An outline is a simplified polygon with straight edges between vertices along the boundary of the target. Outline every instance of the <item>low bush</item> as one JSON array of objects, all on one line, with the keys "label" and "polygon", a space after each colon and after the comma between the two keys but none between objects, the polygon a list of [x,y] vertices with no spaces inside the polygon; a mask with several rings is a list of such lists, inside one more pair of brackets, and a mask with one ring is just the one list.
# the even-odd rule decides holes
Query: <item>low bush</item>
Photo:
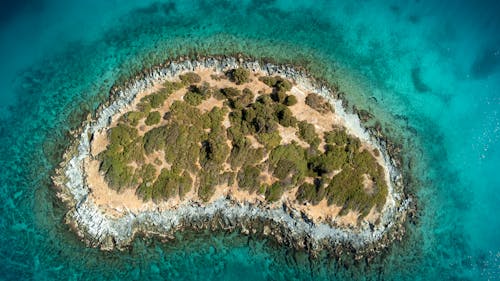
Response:
[{"label": "low bush", "polygon": [[194,92],[189,91],[184,95],[183,99],[190,105],[193,106],[197,106],[201,104],[204,99],[202,95],[199,94]]},{"label": "low bush", "polygon": [[314,125],[311,124],[305,121],[300,121],[299,123],[298,121],[299,136],[300,138],[310,144],[311,147],[315,148],[319,145],[320,141],[319,137],[318,136],[315,131]]},{"label": "low bush", "polygon": [[132,111],[128,112],[122,116],[121,121],[126,122],[130,125],[135,127],[136,126],[138,125],[139,121],[145,117],[147,115],[143,112],[137,111]]},{"label": "low bush", "polygon": [[241,91],[239,89],[232,87],[228,87],[220,89],[221,93],[228,99],[232,99],[237,97],[241,95]]},{"label": "low bush", "polygon": [[290,109],[287,107],[279,107],[277,111],[277,116],[279,124],[280,124],[285,127],[295,127],[297,124],[297,120],[294,116]]},{"label": "low bush", "polygon": [[141,99],[139,104],[138,106],[141,110],[141,111],[145,112],[148,107],[153,108],[159,108],[163,105],[169,94],[164,91],[160,91],[146,96]]},{"label": "low bush", "polygon": [[233,169],[237,170],[236,169],[244,165],[252,165],[258,162],[263,158],[264,154],[264,150],[261,148],[256,149],[252,147],[251,143],[246,137],[242,137],[232,141],[232,146],[231,153],[228,159],[228,161]]},{"label": "low bush", "polygon": [[251,166],[246,166],[239,170],[237,177],[239,189],[240,188],[246,190],[251,193],[255,192],[260,186],[260,179],[259,177],[261,172],[257,167]]},{"label": "low bush", "polygon": [[227,75],[229,79],[239,85],[249,82],[250,71],[248,69],[242,68],[236,68],[238,69],[233,69],[227,72]]},{"label": "low bush", "polygon": [[256,138],[259,142],[260,143],[265,146],[265,148],[269,151],[276,147],[280,144],[282,139],[278,131],[273,131],[275,132],[267,133],[259,133],[255,135]]},{"label": "low bush", "polygon": [[148,131],[144,135],[143,140],[143,144],[144,150],[146,154],[150,154],[156,151],[163,150],[165,146],[165,141],[167,138],[167,136],[171,136],[172,132],[175,132],[176,127],[172,125],[163,126],[154,128]]},{"label": "low bush", "polygon": [[280,145],[275,148],[270,152],[269,157],[269,168],[273,173],[273,175],[283,180],[287,179],[287,186],[292,186],[298,183],[303,180],[307,173],[307,164],[306,151],[296,143],[292,142],[291,144],[284,145]]},{"label": "low bush", "polygon": [[214,169],[218,171],[222,169],[222,165],[230,153],[230,149],[226,141],[225,131],[221,130],[214,130],[216,131],[211,131],[207,138],[201,142],[201,147],[199,155],[199,160],[200,164],[203,169]]},{"label": "low bush", "polygon": [[267,201],[271,202],[275,202],[281,199],[282,196],[284,191],[284,188],[280,182],[276,182],[274,183],[266,189],[265,197]]},{"label": "low bush", "polygon": [[159,91],[164,91],[165,93],[169,95],[176,91],[181,89],[183,86],[183,84],[179,82],[175,82],[167,81],[162,84],[163,88]]},{"label": "low bush", "polygon": [[329,102],[327,100],[320,96],[316,94],[312,93],[308,94],[305,100],[305,103],[312,108],[322,114],[325,114],[329,112],[333,112],[333,108]]},{"label": "low bush", "polygon": [[308,183],[302,183],[304,184],[300,185],[298,189],[296,194],[296,198],[299,203],[310,202],[316,197],[316,188],[314,184]]},{"label": "low bush", "polygon": [[125,147],[129,144],[133,142],[138,136],[138,132],[136,128],[134,128],[122,123],[120,123],[115,127],[109,130],[109,136],[110,145],[113,146],[120,146]]},{"label": "low bush", "polygon": [[186,171],[184,171],[181,176],[178,183],[178,190],[180,198],[183,199],[188,192],[192,189],[193,181],[190,174]]},{"label": "low bush", "polygon": [[199,181],[200,183],[198,189],[198,195],[202,200],[206,202],[209,201],[215,192],[215,186],[217,185],[218,181],[219,174],[214,171],[208,170],[202,170],[199,174]]},{"label": "low bush", "polygon": [[149,126],[155,125],[159,123],[161,119],[161,116],[159,112],[157,111],[153,111],[149,113],[145,121],[145,124]]},{"label": "low bush", "polygon": [[271,77],[267,76],[263,77],[259,77],[259,80],[266,84],[268,86],[273,88],[273,94],[270,96],[272,97],[274,101],[281,103],[285,102],[286,96],[287,98],[286,92],[290,91],[292,87],[292,83],[289,81],[285,79],[278,76]]},{"label": "low bush", "polygon": [[226,98],[225,94],[223,93],[221,89],[217,89],[217,90],[212,91],[212,95],[215,99],[220,100],[225,100]]},{"label": "low bush", "polygon": [[325,143],[330,144],[343,145],[347,144],[348,136],[345,130],[345,129],[338,128],[331,131],[325,132],[324,137],[324,139]]},{"label": "low bush", "polygon": [[292,106],[298,103],[297,98],[293,95],[288,95],[285,99],[284,104],[287,106]]},{"label": "low bush", "polygon": [[184,86],[186,86],[192,84],[201,82],[201,77],[197,74],[193,72],[187,72],[187,73],[179,75],[179,78]]}]

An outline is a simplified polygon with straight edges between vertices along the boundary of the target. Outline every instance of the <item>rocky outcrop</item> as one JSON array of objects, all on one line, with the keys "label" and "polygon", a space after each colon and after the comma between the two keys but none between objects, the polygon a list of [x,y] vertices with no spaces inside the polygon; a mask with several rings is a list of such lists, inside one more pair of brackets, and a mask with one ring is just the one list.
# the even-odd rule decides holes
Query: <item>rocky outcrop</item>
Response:
[{"label": "rocky outcrop", "polygon": [[[113,87],[111,100],[98,110],[97,117],[84,123],[79,131],[75,133],[74,143],[66,154],[53,179],[58,188],[58,196],[70,207],[65,220],[89,245],[104,249],[123,248],[130,244],[136,233],[153,234],[169,238],[175,231],[185,228],[199,229],[204,228],[217,228],[237,230],[244,234],[270,236],[280,243],[313,251],[324,248],[330,248],[339,252],[338,246],[356,250],[360,253],[371,252],[388,244],[390,240],[398,237],[404,230],[401,226],[411,200],[404,196],[401,175],[386,150],[386,143],[380,141],[382,137],[373,135],[363,127],[357,115],[347,113],[338,97],[337,93],[316,81],[304,72],[291,67],[231,58],[205,58],[194,61],[189,60],[173,61],[140,74],[123,86]],[[379,224],[374,225],[364,222],[354,228],[340,227],[322,223],[313,223],[306,215],[295,210],[286,203],[275,208],[266,205],[236,202],[228,198],[220,198],[208,204],[201,204],[194,202],[186,202],[175,209],[147,211],[136,213],[124,209],[122,217],[113,217],[103,211],[88,196],[90,189],[86,182],[83,164],[84,160],[90,156],[90,146],[91,136],[98,131],[106,129],[115,114],[122,113],[135,96],[157,82],[184,72],[206,67],[221,72],[238,67],[244,67],[251,70],[265,71],[269,75],[279,75],[292,80],[306,90],[322,95],[332,104],[337,115],[344,119],[350,131],[363,141],[370,142],[382,152],[390,177],[389,196],[383,209]]]}]

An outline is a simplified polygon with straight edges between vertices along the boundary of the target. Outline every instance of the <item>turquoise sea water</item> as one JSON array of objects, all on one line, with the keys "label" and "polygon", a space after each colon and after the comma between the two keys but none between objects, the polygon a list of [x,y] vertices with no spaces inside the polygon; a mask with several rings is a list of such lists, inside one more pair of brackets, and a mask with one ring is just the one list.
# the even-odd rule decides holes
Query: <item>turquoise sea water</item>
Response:
[{"label": "turquoise sea water", "polygon": [[[500,142],[500,6],[493,1],[353,1],[228,1],[218,0],[165,2],[147,1],[84,1],[32,0],[0,5],[0,16],[0,280],[359,280],[500,280]],[[62,222],[64,209],[51,188],[50,175],[67,143],[67,131],[80,123],[84,112],[91,111],[106,98],[110,87],[116,80],[142,68],[179,55],[239,53],[307,66],[313,74],[340,85],[352,103],[375,113],[394,138],[403,144],[407,162],[417,180],[410,188],[418,198],[419,218],[415,224],[409,224],[407,238],[373,261],[336,260],[325,257],[314,259],[278,246],[274,242],[226,233],[181,233],[174,242],[162,243],[153,239],[137,239],[130,251],[105,253],[84,246]]]}]

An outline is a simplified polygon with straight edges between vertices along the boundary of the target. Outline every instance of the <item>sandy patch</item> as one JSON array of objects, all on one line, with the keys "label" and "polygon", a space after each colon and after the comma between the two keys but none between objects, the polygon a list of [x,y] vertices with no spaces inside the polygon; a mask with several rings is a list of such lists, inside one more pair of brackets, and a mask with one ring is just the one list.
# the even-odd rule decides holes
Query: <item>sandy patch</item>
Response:
[{"label": "sandy patch", "polygon": [[297,142],[298,144],[304,148],[308,148],[309,144],[298,137],[298,133],[296,128],[292,127],[286,127],[280,126],[279,125],[278,130],[282,139],[280,144],[289,144],[293,141]]}]

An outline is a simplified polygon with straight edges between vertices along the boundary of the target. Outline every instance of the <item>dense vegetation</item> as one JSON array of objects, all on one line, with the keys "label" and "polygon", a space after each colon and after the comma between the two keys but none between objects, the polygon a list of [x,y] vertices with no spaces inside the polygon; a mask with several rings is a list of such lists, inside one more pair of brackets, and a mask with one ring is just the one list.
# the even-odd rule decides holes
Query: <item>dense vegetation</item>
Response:
[{"label": "dense vegetation", "polygon": [[[296,97],[288,93],[292,87],[291,82],[280,77],[259,77],[261,81],[270,87],[270,94],[260,94],[256,99],[254,93],[246,87],[242,90],[236,87],[213,88],[194,73],[186,73],[179,77],[182,82],[166,82],[159,91],[141,99],[136,110],[125,113],[120,119],[117,125],[109,130],[109,146],[98,156],[101,161],[100,169],[110,187],[119,190],[126,188],[136,188],[136,193],[145,200],[159,200],[177,197],[183,198],[193,190],[202,201],[209,201],[219,185],[236,185],[247,192],[261,194],[270,202],[279,201],[283,193],[295,190],[296,201],[303,204],[317,204],[322,200],[343,207],[343,211],[358,210],[365,217],[373,207],[380,209],[386,201],[387,189],[383,169],[368,150],[362,148],[359,140],[346,133],[343,128],[335,128],[324,134],[318,134],[312,124],[296,119],[289,107],[298,103]],[[305,99],[308,105],[319,111],[331,110],[330,105],[321,97],[311,94]],[[236,86],[249,82],[249,72],[245,69],[236,69],[227,73]],[[284,144],[279,132],[280,127],[293,127],[302,145],[294,141]],[[159,110],[171,94],[182,88],[187,90],[182,100],[174,100],[166,113],[162,115]],[[222,101],[222,106],[215,106],[209,110],[203,110],[198,107],[209,99]],[[142,135],[137,129],[147,127]],[[227,117],[229,122],[222,125]]]}]

